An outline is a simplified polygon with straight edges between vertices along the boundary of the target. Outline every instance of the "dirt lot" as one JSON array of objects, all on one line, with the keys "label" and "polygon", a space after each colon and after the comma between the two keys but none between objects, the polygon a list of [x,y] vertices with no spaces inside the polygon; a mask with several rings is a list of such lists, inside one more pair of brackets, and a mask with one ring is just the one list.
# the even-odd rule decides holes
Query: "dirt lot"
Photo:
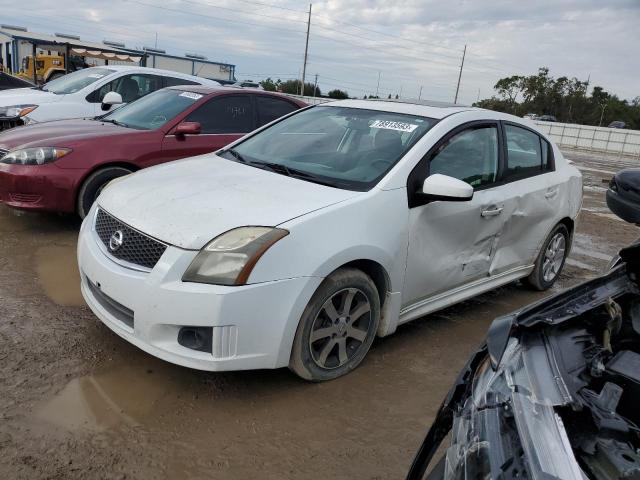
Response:
[{"label": "dirt lot", "polygon": [[[19,215],[0,207],[0,469],[0,478],[40,479],[155,478],[280,479],[323,478],[375,479],[402,478],[441,400],[469,353],[480,343],[492,319],[549,294],[534,293],[519,285],[505,287],[400,328],[394,336],[377,341],[362,367],[345,378],[325,384],[306,384],[285,370],[216,374],[189,370],[159,361],[125,342],[102,325],[82,302],[74,254],[79,222],[54,215]],[[637,161],[567,152],[585,174],[585,201],[572,255],[555,292],[599,273],[619,248],[635,240],[640,231],[610,215],[604,201],[605,180],[623,166],[639,166]]]}]

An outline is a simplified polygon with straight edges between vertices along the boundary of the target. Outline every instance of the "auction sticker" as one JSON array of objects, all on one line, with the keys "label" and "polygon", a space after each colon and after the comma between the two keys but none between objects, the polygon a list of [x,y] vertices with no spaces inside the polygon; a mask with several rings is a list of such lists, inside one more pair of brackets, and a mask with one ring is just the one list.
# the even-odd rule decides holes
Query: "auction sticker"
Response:
[{"label": "auction sticker", "polygon": [[189,98],[193,100],[198,100],[203,97],[201,96],[203,95],[192,92],[183,92],[178,96]]},{"label": "auction sticker", "polygon": [[371,128],[385,129],[394,130],[405,132],[413,132],[419,125],[401,122],[378,120],[376,120],[372,123]]}]

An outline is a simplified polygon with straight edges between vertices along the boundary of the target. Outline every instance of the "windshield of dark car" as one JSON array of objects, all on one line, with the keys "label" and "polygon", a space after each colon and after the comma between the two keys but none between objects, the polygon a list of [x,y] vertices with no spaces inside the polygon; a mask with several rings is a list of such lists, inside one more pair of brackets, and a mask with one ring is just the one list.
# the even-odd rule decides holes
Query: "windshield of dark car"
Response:
[{"label": "windshield of dark car", "polygon": [[370,189],[396,164],[421,136],[435,124],[436,120],[424,117],[390,112],[346,107],[318,106],[297,113],[275,124],[220,154],[225,158],[250,164],[254,166],[268,168],[280,173],[341,188],[363,191]]},{"label": "windshield of dark car", "polygon": [[122,107],[117,109],[101,118],[104,121],[108,121],[128,127],[143,130],[151,130],[161,127],[191,106],[200,99],[204,95],[192,92],[172,89],[165,89],[156,91]]},{"label": "windshield of dark car", "polygon": [[47,83],[43,86],[43,90],[58,94],[71,94],[77,92],[90,85],[98,81],[104,77],[115,72],[115,70],[97,67],[99,68],[89,68],[70,73]]}]

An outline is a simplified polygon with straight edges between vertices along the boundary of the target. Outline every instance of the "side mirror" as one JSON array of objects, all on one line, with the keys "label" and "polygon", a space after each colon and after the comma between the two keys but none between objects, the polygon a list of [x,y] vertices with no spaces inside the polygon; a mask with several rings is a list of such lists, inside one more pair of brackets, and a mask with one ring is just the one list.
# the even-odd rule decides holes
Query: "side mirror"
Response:
[{"label": "side mirror", "polygon": [[124,103],[122,97],[119,93],[111,91],[111,92],[106,93],[102,101],[102,105],[101,106],[103,111],[107,111],[114,105],[120,104]]},{"label": "side mirror", "polygon": [[182,122],[175,127],[173,134],[177,136],[192,135],[197,135],[201,133],[201,124],[198,122]]},{"label": "side mirror", "polygon": [[448,176],[440,174],[434,174],[425,179],[421,193],[428,198],[432,200],[453,201],[468,201],[472,199],[474,194],[474,188],[464,181]]}]

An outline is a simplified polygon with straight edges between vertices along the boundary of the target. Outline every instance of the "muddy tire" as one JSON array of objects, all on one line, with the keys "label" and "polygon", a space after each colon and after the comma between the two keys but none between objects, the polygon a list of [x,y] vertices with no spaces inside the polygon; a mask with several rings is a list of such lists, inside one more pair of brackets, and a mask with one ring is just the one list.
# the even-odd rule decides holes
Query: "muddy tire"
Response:
[{"label": "muddy tire", "polygon": [[85,218],[93,204],[105,186],[112,180],[132,173],[132,171],[123,167],[107,167],[102,169],[98,170],[87,177],[81,187],[78,195],[77,204],[77,214],[83,219]]},{"label": "muddy tire", "polygon": [[563,224],[558,224],[549,235],[546,239],[535,263],[535,267],[531,274],[525,279],[525,283],[533,289],[541,291],[549,289],[557,280],[564,266],[568,252],[570,237],[567,227]]},{"label": "muddy tire", "polygon": [[289,367],[295,373],[304,379],[317,382],[335,379],[352,371],[360,364],[368,352],[375,337],[380,318],[380,297],[375,285],[371,278],[358,269],[345,268],[338,270],[326,278],[314,294],[302,315],[295,337]]}]

